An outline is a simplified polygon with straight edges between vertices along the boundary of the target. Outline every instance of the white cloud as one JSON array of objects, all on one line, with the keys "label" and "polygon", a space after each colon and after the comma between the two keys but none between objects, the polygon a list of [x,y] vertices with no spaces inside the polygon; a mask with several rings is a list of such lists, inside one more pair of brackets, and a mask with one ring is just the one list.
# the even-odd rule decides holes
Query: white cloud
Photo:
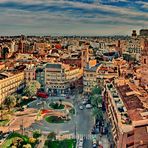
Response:
[{"label": "white cloud", "polygon": [[128,0],[110,0],[110,2],[128,2]]},{"label": "white cloud", "polygon": [[[0,32],[2,32],[5,30],[1,28],[3,28],[7,26],[6,32],[8,31],[12,32],[11,27],[12,25],[17,33],[17,29],[24,31],[29,32],[29,31],[35,33],[35,30],[40,33],[46,33],[49,31],[53,33],[56,32],[64,32],[64,33],[72,31],[72,32],[81,33],[90,33],[95,34],[103,32],[102,33],[106,34],[108,31],[110,35],[111,32],[119,33],[117,32],[124,33],[130,28],[130,29],[137,28],[144,25],[148,27],[148,22],[146,19],[148,18],[148,14],[144,12],[138,12],[136,11],[132,8],[125,8],[114,6],[108,5],[104,5],[100,3],[99,4],[99,0],[95,3],[90,4],[86,3],[79,2],[75,2],[64,0],[12,0],[10,1],[12,2],[19,2],[27,4],[43,4],[47,6],[59,6],[59,8],[66,6],[68,7],[69,6],[73,8],[77,8],[88,10],[88,13],[85,13],[81,15],[77,13],[72,13],[76,10],[71,11],[71,10],[64,11],[61,13],[60,11],[56,12],[49,12],[47,9],[39,12],[37,11],[22,10],[14,9],[1,9],[0,12]],[[118,16],[112,16],[112,14],[108,15],[105,15],[101,13],[91,13],[91,11],[95,12],[95,10],[101,10],[107,12],[114,13]],[[0,0],[0,3],[5,2],[7,2],[11,0],[8,0]],[[134,19],[137,18],[137,20]]]},{"label": "white cloud", "polygon": [[141,4],[142,6],[142,8],[148,9],[148,2],[140,1],[135,2],[138,4]]}]

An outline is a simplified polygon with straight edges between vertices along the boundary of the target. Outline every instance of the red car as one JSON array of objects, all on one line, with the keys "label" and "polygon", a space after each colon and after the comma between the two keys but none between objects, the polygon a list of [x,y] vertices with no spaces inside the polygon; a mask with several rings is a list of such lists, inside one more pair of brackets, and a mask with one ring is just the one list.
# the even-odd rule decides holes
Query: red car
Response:
[{"label": "red car", "polygon": [[48,94],[44,92],[39,92],[38,91],[37,96],[43,98],[48,98]]},{"label": "red car", "polygon": [[70,96],[66,96],[66,99],[70,99]]}]

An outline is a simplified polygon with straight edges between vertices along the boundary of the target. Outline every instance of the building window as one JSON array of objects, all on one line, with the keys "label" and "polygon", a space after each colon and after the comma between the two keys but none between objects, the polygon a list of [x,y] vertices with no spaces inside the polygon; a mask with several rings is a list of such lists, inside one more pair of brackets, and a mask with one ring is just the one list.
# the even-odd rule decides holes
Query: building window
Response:
[{"label": "building window", "polygon": [[132,146],[134,146],[134,142],[130,142],[132,143],[126,144],[126,148],[128,148]]},{"label": "building window", "polygon": [[144,64],[146,64],[146,59],[144,59]]},{"label": "building window", "polygon": [[131,132],[127,134],[127,137],[133,136],[134,134],[134,132]]}]

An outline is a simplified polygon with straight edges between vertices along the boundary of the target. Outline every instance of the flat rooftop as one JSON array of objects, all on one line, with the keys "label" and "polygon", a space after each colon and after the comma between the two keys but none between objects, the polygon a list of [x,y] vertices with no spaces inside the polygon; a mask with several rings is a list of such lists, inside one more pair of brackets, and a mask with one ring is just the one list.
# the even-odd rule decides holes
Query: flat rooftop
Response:
[{"label": "flat rooftop", "polygon": [[118,86],[117,89],[125,105],[128,110],[139,109],[144,109],[143,104],[139,98],[136,94],[131,93],[131,95],[128,95],[128,93],[134,91],[128,86],[130,85],[124,85],[122,86]]}]

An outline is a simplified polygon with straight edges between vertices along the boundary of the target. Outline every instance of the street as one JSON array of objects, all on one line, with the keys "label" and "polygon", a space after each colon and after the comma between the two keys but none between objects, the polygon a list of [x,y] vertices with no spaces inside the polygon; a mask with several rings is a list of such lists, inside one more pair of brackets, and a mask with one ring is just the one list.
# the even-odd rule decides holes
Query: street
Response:
[{"label": "street", "polygon": [[[84,148],[92,148],[92,139],[91,130],[94,124],[94,119],[91,112],[91,109],[86,109],[85,106],[83,110],[80,110],[79,107],[80,103],[81,105],[82,100],[81,95],[77,94],[72,98],[74,99],[64,99],[64,101],[66,101],[70,102],[74,105],[75,109],[75,115],[73,115],[70,121],[64,123],[56,124],[54,123],[50,124],[44,120],[38,121],[32,124],[27,130],[38,130],[40,129],[42,133],[45,133],[54,132],[58,134],[65,133],[73,134],[73,137],[79,139],[84,137]],[[38,104],[36,103],[40,101],[38,100],[36,101],[34,101],[31,105],[30,103],[30,107],[33,107],[39,109],[44,106],[40,105],[36,105]],[[105,147],[106,148],[108,148],[108,142],[106,138],[104,137],[102,137],[101,141],[104,143]],[[48,104],[51,102],[51,98],[47,99],[49,100],[46,100],[46,105],[45,103],[44,108],[48,108]],[[60,98],[52,98],[53,100],[57,100]]]}]

